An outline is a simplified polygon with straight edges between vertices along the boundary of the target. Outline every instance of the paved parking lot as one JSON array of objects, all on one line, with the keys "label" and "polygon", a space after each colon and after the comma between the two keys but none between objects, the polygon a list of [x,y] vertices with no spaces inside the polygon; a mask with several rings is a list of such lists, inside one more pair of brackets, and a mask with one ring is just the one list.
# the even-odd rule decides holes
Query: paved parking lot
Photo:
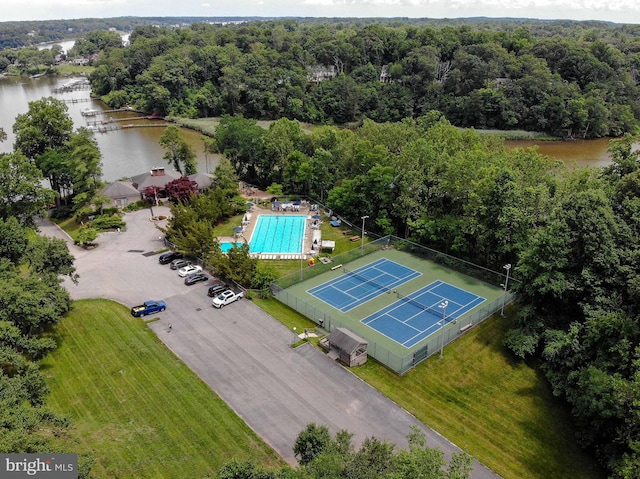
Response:
[{"label": "paved parking lot", "polygon": [[[167,265],[159,265],[156,253],[163,245],[160,232],[150,220],[150,214],[148,210],[126,214],[127,231],[101,235],[98,240],[99,247],[89,252],[70,244],[80,278],[78,285],[64,282],[73,299],[102,297],[114,300],[129,306],[149,299],[165,299],[168,310],[155,316],[149,326],[159,338],[226,402],[258,435],[292,465],[297,463],[292,450],[297,434],[311,422],[328,426],[332,433],[344,429],[354,434],[354,442],[357,446],[367,437],[376,436],[403,448],[407,446],[406,438],[414,425],[427,432],[429,447],[440,447],[448,457],[459,449],[441,436],[427,428],[408,413],[312,346],[306,345],[294,349],[290,347],[295,338],[293,333],[248,300],[244,299],[218,310],[211,307],[211,300],[206,294],[208,283],[185,286],[181,278]],[[476,462],[472,477],[480,479],[500,477]],[[43,234],[65,238],[64,233],[46,221],[40,226]],[[166,214],[166,210],[154,209],[156,214]]]}]

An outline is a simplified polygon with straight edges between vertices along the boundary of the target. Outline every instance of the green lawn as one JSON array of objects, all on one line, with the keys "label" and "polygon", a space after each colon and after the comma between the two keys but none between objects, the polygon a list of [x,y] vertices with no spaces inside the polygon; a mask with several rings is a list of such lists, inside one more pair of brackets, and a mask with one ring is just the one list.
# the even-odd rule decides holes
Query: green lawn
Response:
[{"label": "green lawn", "polygon": [[[471,454],[506,479],[597,479],[605,477],[590,456],[578,448],[575,442],[571,420],[565,406],[552,396],[547,383],[536,368],[512,357],[501,344],[508,325],[508,320],[494,315],[444,349],[444,358],[432,357],[402,377],[370,359],[364,366],[352,369],[354,373],[425,423]],[[308,319],[273,299],[254,302],[291,329],[295,325],[298,330],[314,326]]]},{"label": "green lawn", "polygon": [[[268,467],[280,464],[276,454],[260,441],[237,416],[145,327],[141,320],[132,318],[125,307],[109,301],[87,300],[74,302],[74,310],[57,328],[61,346],[45,362],[43,367],[52,391],[48,405],[72,418],[75,426],[68,440],[72,451],[93,453],[97,461],[93,471],[95,477],[175,478],[207,477],[215,474],[222,463],[232,457],[252,457]],[[425,423],[471,454],[506,479],[599,479],[605,476],[591,457],[576,446],[567,407],[552,397],[547,383],[536,368],[512,357],[501,344],[509,321],[494,315],[444,349],[444,360],[434,356],[401,377],[372,360],[353,372]],[[271,298],[254,302],[288,327],[301,331],[316,326],[311,321]],[[325,224],[322,237],[337,240],[337,250],[356,248],[340,231]],[[299,268],[299,261],[291,261],[291,269]]]},{"label": "green lawn", "polygon": [[179,359],[163,345],[157,337],[140,319],[131,317],[126,307],[107,300],[83,300],[74,302],[73,311],[55,328],[60,346],[43,363],[43,371],[52,390],[47,405],[73,419],[74,426],[67,440],[70,449],[79,453],[92,453],[96,460],[91,477],[106,478],[167,479],[216,477],[220,466],[233,457],[253,457],[257,462],[273,467],[283,464],[275,452],[265,445],[229,407]]},{"label": "green lawn", "polygon": [[75,240],[79,231],[83,225],[80,224],[75,221],[75,218],[71,218],[61,219],[53,218],[49,218],[59,226],[70,236]]},{"label": "green lawn", "polygon": [[73,76],[78,75],[89,76],[95,69],[95,67],[86,65],[76,65],[68,63],[55,66],[55,69],[58,75],[63,76]]}]

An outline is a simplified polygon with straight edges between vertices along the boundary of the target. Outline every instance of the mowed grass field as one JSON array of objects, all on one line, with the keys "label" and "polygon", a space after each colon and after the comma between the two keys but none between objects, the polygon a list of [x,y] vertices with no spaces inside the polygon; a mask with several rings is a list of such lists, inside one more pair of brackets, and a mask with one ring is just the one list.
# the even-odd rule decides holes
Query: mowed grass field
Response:
[{"label": "mowed grass field", "polygon": [[[494,315],[469,331],[444,349],[444,357],[441,361],[437,354],[401,376],[372,360],[351,371],[448,439],[465,450],[506,479],[601,479],[606,477],[589,454],[577,446],[567,406],[552,396],[548,383],[537,368],[513,357],[502,344],[510,320]],[[308,319],[274,299],[255,301],[258,305],[279,319],[290,328],[296,326],[298,330],[315,326]]]},{"label": "mowed grass field", "polygon": [[283,465],[282,461],[224,402],[163,344],[141,319],[132,317],[126,307],[108,300],[84,300],[74,302],[73,310],[55,329],[60,345],[42,364],[51,391],[48,406],[72,419],[74,427],[67,438],[69,450],[79,453],[91,453],[96,461],[91,474],[96,478],[170,479],[216,477],[221,465],[232,458],[250,458],[269,467]]},{"label": "mowed grass field", "polygon": [[538,370],[513,357],[502,344],[509,322],[498,315],[494,315],[445,348],[442,361],[436,354],[402,377],[372,362],[354,370],[356,374],[454,443],[469,452],[479,460],[506,479],[593,479],[605,477],[589,454],[577,446],[567,406],[553,396],[547,382]]}]

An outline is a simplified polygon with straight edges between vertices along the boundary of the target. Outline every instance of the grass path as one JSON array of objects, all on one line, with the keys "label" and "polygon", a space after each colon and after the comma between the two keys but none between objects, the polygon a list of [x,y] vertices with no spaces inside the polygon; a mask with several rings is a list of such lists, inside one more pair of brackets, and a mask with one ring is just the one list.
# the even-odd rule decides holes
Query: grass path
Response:
[{"label": "grass path", "polygon": [[52,392],[47,405],[73,419],[74,427],[68,438],[70,449],[82,453],[92,453],[96,460],[91,477],[102,478],[163,478],[172,479],[216,476],[221,465],[233,457],[252,457],[258,462],[272,467],[283,464],[275,452],[263,443],[233,411],[219,398],[148,329],[140,319],[132,317],[124,306],[105,300],[85,300],[74,302],[73,310],[56,329],[61,345],[42,365]]}]

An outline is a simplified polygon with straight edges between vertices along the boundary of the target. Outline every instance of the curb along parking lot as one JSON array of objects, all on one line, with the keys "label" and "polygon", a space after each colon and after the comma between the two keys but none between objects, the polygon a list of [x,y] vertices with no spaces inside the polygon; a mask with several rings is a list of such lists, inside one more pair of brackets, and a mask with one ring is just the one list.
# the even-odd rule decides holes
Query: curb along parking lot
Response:
[{"label": "curb along parking lot", "polygon": [[[168,310],[153,316],[159,320],[147,324],[158,337],[243,419],[257,434],[290,464],[297,464],[292,448],[297,436],[311,421],[328,427],[332,433],[344,429],[354,434],[353,443],[358,447],[365,438],[375,436],[405,449],[408,436],[414,424],[427,433],[428,447],[439,447],[448,458],[459,449],[437,433],[427,428],[414,417],[308,343],[292,350],[293,333],[250,301],[244,298],[218,310],[211,306],[211,300],[206,293],[210,282],[202,282],[188,287],[168,265],[159,265],[156,252],[164,246],[155,223],[151,221],[148,209],[125,214],[126,231],[100,234],[97,249],[87,251],[70,243],[69,248],[76,259],[75,264],[79,279],[78,285],[64,281],[73,299],[106,298],[131,306],[146,300],[166,300]],[[46,220],[39,225],[42,234],[68,239],[65,233]],[[495,478],[500,477],[474,460],[472,478]],[[158,215],[168,215],[168,207],[155,210]]]}]

